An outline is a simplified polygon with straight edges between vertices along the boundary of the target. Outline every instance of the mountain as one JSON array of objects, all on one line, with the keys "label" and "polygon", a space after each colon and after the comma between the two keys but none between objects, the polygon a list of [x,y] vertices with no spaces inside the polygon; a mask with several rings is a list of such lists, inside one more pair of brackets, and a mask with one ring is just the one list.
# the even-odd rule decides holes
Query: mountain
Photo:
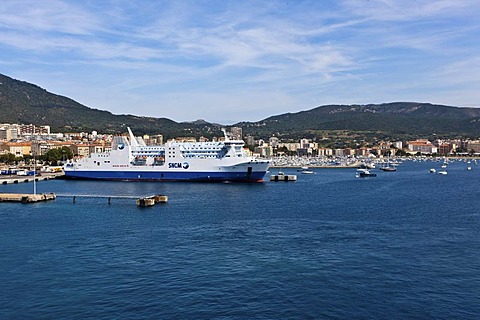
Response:
[{"label": "mountain", "polygon": [[394,103],[359,105],[331,105],[321,106],[310,110],[273,116],[258,122],[243,122],[236,125],[244,127],[244,133],[262,137],[265,133],[275,133],[278,137],[293,136],[317,136],[325,131],[345,131],[377,133],[386,137],[399,138],[409,136],[416,137],[435,136],[439,137],[476,136],[480,135],[480,108],[463,108],[426,103],[408,102],[394,102]]},{"label": "mountain", "polygon": [[[310,110],[273,116],[257,122],[240,122],[235,125],[243,128],[243,135],[250,134],[257,138],[267,139],[273,135],[285,139],[311,138],[318,140],[351,140],[360,140],[391,139],[400,140],[435,137],[440,138],[478,138],[480,131],[480,108],[465,108],[414,102],[394,102],[394,103],[360,105],[330,105],[320,106]],[[0,123],[20,123],[51,126],[53,131],[60,132],[82,131],[87,132],[94,130],[105,133],[124,133],[128,125],[137,134],[154,134],[161,133],[168,138],[182,136],[221,136],[221,125],[208,123],[204,120],[180,123],[164,118],[142,117],[131,115],[116,115],[107,111],[89,108],[69,98],[51,93],[36,85],[13,79],[0,73]]]},{"label": "mountain", "polygon": [[219,129],[204,122],[194,123],[180,123],[164,118],[142,117],[131,115],[116,115],[107,111],[89,108],[69,98],[51,93],[36,85],[13,79],[4,75],[0,74],[0,123],[19,123],[41,125],[50,125],[54,132],[89,132],[95,130],[105,133],[124,133],[128,125],[136,134],[156,134],[161,133],[167,137],[182,136],[222,134]]}]

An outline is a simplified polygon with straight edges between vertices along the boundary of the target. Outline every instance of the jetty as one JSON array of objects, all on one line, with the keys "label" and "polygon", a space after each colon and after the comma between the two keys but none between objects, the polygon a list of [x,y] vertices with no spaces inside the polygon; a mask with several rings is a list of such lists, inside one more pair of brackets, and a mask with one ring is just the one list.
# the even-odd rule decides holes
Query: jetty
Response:
[{"label": "jetty", "polygon": [[165,195],[155,195],[153,196],[138,198],[136,201],[137,206],[142,207],[147,207],[152,206],[158,203],[167,203],[168,199],[169,198]]},{"label": "jetty", "polygon": [[280,172],[276,175],[271,175],[270,177],[270,181],[296,181],[297,179],[297,175],[287,175],[282,172]]},{"label": "jetty", "polygon": [[92,194],[88,195],[84,194],[83,195],[65,194],[60,194],[56,197],[65,198],[72,198],[72,203],[75,204],[78,198],[96,198],[107,199],[108,204],[111,204],[111,199],[136,199],[135,204],[140,207],[147,207],[152,206],[158,203],[168,203],[168,196],[164,195],[155,195],[140,197],[136,196],[122,195],[104,195]]},{"label": "jetty", "polygon": [[32,203],[42,201],[55,200],[57,196],[53,193],[31,194],[24,194],[4,193],[0,193],[0,202],[11,202]]},{"label": "jetty", "polygon": [[30,176],[16,175],[1,175],[0,178],[0,184],[11,184],[26,183],[36,181],[36,182],[41,181],[47,181],[47,180],[59,178],[64,176],[63,172],[59,173],[50,173],[46,174],[44,173],[41,175]]}]

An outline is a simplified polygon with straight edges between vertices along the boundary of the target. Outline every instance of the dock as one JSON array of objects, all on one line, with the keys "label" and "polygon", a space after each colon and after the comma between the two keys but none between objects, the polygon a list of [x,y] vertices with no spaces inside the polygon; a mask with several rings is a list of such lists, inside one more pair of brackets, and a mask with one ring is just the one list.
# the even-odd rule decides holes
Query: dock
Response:
[{"label": "dock", "polygon": [[4,193],[0,193],[0,202],[11,202],[32,203],[42,201],[55,200],[57,196],[53,193],[31,194],[22,194]]},{"label": "dock", "polygon": [[96,198],[107,199],[108,204],[111,204],[111,199],[136,199],[135,204],[140,207],[147,207],[152,206],[158,203],[168,203],[168,196],[159,194],[160,195],[155,195],[140,197],[136,196],[122,195],[104,195],[92,194],[88,195],[60,194],[56,197],[63,198],[71,198],[74,205],[76,202],[77,198]]},{"label": "dock", "polygon": [[147,207],[152,206],[158,203],[167,203],[168,201],[168,197],[165,195],[155,195],[153,196],[138,198],[136,201],[137,206],[143,207]]},{"label": "dock", "polygon": [[33,176],[8,175],[1,175],[0,178],[0,185],[11,184],[25,183],[32,182],[35,180],[36,182],[41,181],[46,181],[51,179],[55,179],[63,176],[65,174],[61,173],[51,173],[49,174],[45,174]]},{"label": "dock", "polygon": [[284,173],[280,173],[277,175],[271,175],[270,177],[270,181],[296,181],[297,179],[297,175],[285,175]]}]

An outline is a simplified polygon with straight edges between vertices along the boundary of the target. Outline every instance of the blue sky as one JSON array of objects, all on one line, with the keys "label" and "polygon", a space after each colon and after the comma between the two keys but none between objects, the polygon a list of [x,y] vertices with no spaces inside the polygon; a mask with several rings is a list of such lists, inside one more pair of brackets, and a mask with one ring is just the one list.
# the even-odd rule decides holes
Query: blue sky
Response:
[{"label": "blue sky", "polygon": [[428,102],[446,105],[480,107],[480,0],[348,0],[278,1],[128,0],[87,0],[83,1],[35,0],[2,0],[0,7],[0,73],[21,80],[34,83],[51,92],[69,97],[87,106],[116,113],[169,118],[176,121],[189,121],[199,119],[226,124],[242,121],[256,121],[274,115],[311,109],[324,104],[361,104],[406,101]]}]

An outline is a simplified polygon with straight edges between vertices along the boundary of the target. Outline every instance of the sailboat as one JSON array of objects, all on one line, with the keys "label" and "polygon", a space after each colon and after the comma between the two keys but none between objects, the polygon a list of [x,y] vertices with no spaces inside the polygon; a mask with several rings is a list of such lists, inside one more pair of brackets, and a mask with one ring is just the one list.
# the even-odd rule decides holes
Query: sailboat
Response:
[{"label": "sailboat", "polygon": [[392,172],[396,171],[396,167],[390,164],[390,158],[387,162],[387,164],[381,167],[380,166],[380,170],[388,172]]}]

